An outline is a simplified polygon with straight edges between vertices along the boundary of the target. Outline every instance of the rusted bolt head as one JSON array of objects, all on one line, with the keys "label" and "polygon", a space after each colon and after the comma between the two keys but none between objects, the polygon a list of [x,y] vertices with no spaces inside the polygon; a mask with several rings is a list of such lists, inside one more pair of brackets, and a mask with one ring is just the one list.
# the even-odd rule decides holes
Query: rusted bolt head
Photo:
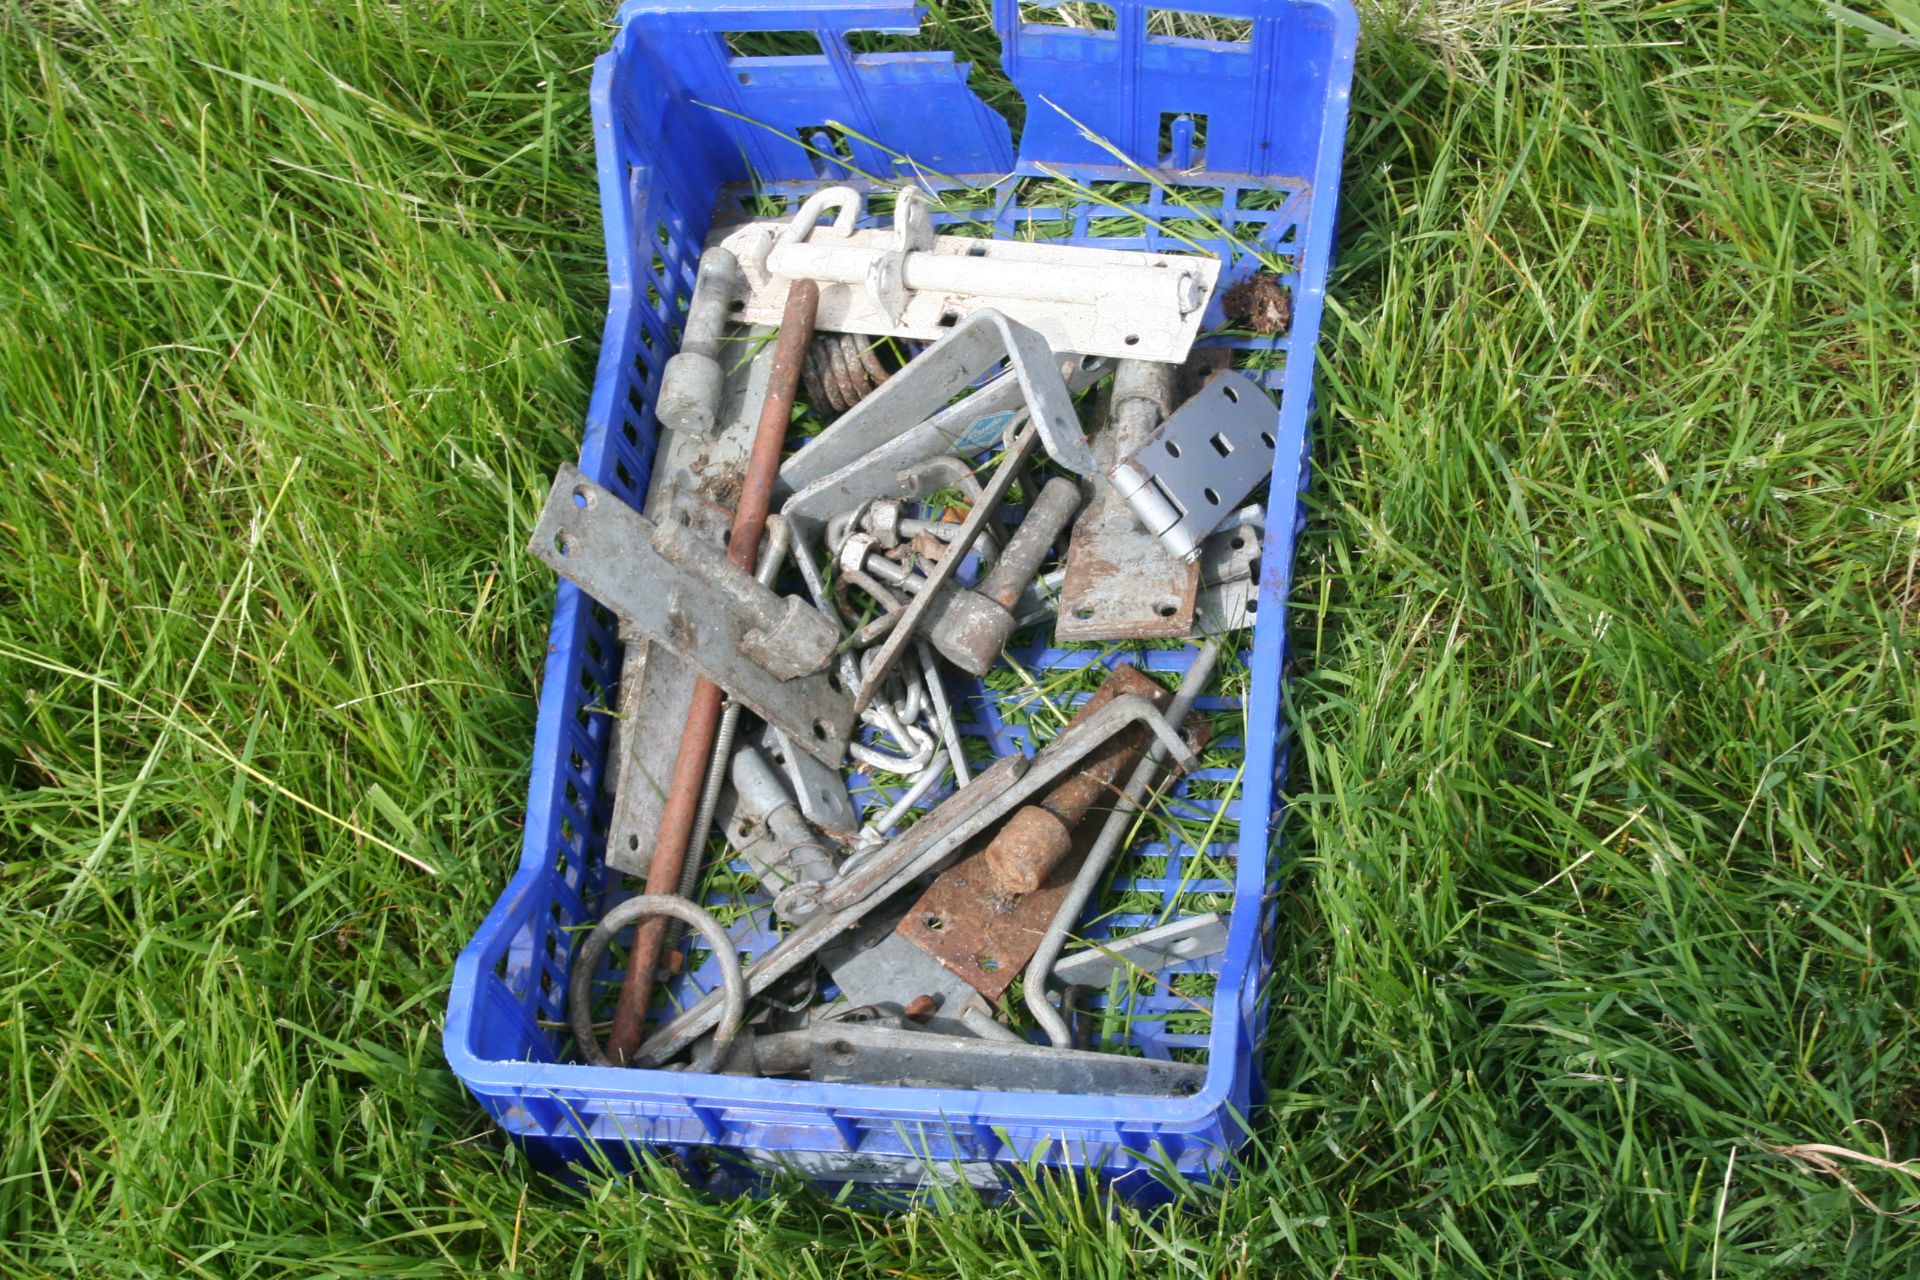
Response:
[{"label": "rusted bolt head", "polygon": [[997,885],[1009,896],[1034,892],[1043,884],[1052,870],[1070,851],[1073,831],[1053,813],[1037,805],[1017,810],[984,852],[984,860]]}]

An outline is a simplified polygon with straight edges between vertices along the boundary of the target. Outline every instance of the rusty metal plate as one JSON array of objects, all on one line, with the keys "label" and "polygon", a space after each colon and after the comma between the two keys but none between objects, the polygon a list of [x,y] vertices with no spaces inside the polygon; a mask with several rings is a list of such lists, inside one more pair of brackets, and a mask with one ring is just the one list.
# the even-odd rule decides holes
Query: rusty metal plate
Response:
[{"label": "rusty metal plate", "polygon": [[[1057,783],[1040,802],[1017,811],[993,838],[975,846],[933,882],[902,919],[897,930],[988,999],[997,1002],[1032,957],[1104,824],[1082,820],[1108,795],[1119,798],[1111,779],[1128,771],[1145,745],[1145,736],[1136,728],[1123,731],[1083,760],[1080,768]],[[1069,729],[1082,724],[1117,697],[1144,697],[1161,709],[1172,699],[1169,691],[1133,666],[1117,666],[1070,722]],[[1069,836],[1067,850],[1047,867],[1050,853],[1037,862],[1019,857],[1023,851],[1040,858],[1044,851],[1006,848],[1022,817],[1040,818]],[[1018,862],[1028,882],[1045,869],[1037,890],[1009,895],[990,853]]]},{"label": "rusty metal plate", "polygon": [[997,1002],[1030,960],[1098,832],[1099,823],[1083,823],[1074,831],[1074,847],[1037,891],[1010,898],[1003,896],[986,862],[984,846],[973,849],[938,878],[899,922],[897,930],[988,999]]},{"label": "rusty metal plate", "polygon": [[1098,468],[1093,498],[1072,528],[1055,626],[1056,640],[1061,643],[1134,639],[1183,638],[1194,636],[1202,569],[1170,550],[1136,518],[1130,505],[1105,476],[1123,455],[1131,453],[1150,434],[1158,418],[1150,407],[1144,414],[1138,407],[1111,411],[1109,426],[1090,441]]}]

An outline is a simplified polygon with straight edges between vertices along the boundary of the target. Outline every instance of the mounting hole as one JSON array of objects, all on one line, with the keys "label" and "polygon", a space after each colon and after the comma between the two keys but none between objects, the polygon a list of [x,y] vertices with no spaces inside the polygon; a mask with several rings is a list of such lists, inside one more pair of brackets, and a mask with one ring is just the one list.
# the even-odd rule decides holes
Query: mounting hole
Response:
[{"label": "mounting hole", "polygon": [[1181,455],[1181,451],[1177,443],[1169,439],[1164,442],[1164,446],[1167,453],[1172,457],[1178,459]]},{"label": "mounting hole", "polygon": [[1250,596],[1247,601],[1245,608],[1247,613],[1252,614],[1257,612],[1257,597]]},{"label": "mounting hole", "polygon": [[775,750],[770,757],[775,765],[783,766],[786,762],[786,758],[783,751]]},{"label": "mounting hole", "polygon": [[1155,607],[1155,611],[1161,618],[1172,618],[1178,613],[1178,606],[1172,603],[1163,602]]},{"label": "mounting hole", "polygon": [[826,741],[832,737],[833,731],[832,725],[824,719],[818,719],[813,723],[812,730],[817,740]]},{"label": "mounting hole", "polygon": [[1001,960],[996,956],[984,954],[976,958],[976,964],[982,970],[988,972],[997,972],[1001,967]]},{"label": "mounting hole", "polygon": [[578,509],[589,509],[593,503],[593,494],[584,486],[575,486],[572,492],[573,500]]},{"label": "mounting hole", "polygon": [[729,305],[729,311],[736,313],[745,311],[747,304],[746,299],[734,299]]},{"label": "mounting hole", "polygon": [[1244,537],[1236,536],[1231,539],[1229,546],[1234,550],[1242,550],[1246,545]]},{"label": "mounting hole", "polygon": [[952,328],[958,323],[959,317],[957,313],[949,311],[942,314],[937,323],[939,328]]},{"label": "mounting hole", "polygon": [[628,846],[630,851],[638,852],[640,846],[640,837],[636,834],[630,834],[628,841]]},{"label": "mounting hole", "polygon": [[555,551],[562,556],[566,556],[570,554],[572,543],[570,536],[565,531],[554,534],[553,544]]},{"label": "mounting hole", "polygon": [[1125,336],[1124,341],[1124,345],[1133,346],[1139,344],[1139,335],[1135,334],[1130,334]]},{"label": "mounting hole", "polygon": [[836,1040],[829,1043],[827,1047],[827,1054],[830,1060],[836,1064],[844,1066],[851,1063],[857,1054],[855,1048],[850,1042],[843,1040]]},{"label": "mounting hole", "polygon": [[988,250],[984,244],[977,244],[969,246],[966,256],[977,258],[987,256]]},{"label": "mounting hole", "polygon": [[1276,448],[1276,442],[1274,436],[1269,432],[1264,431],[1260,433],[1260,437],[1264,445],[1270,450]]},{"label": "mounting hole", "polygon": [[1094,616],[1095,611],[1091,606],[1085,605],[1080,605],[1075,608],[1074,613],[1074,617],[1078,620],[1084,621],[1089,620]]},{"label": "mounting hole", "polygon": [[1222,383],[1221,386],[1221,392],[1230,403],[1238,403],[1239,397],[1236,389],[1233,386]]},{"label": "mounting hole", "polygon": [[942,917],[935,915],[928,915],[923,918],[922,923],[925,928],[933,932],[942,932],[946,926],[946,922]]},{"label": "mounting hole", "polygon": [[1211,488],[1203,488],[1202,492],[1205,499],[1210,505],[1215,506],[1221,505],[1221,500],[1219,494]]}]

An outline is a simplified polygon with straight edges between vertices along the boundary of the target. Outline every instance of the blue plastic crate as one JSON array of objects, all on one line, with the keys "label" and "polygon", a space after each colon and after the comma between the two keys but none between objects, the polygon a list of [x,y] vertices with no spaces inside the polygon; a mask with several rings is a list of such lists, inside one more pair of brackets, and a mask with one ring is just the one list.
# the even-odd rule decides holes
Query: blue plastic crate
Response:
[{"label": "blue plastic crate", "polygon": [[[1198,897],[1231,904],[1230,942],[1222,957],[1174,967],[1126,998],[1118,1041],[1150,1056],[1206,1054],[1206,1086],[1192,1097],[1158,1099],[893,1088],[584,1066],[567,1060],[563,1005],[571,941],[616,895],[601,860],[610,803],[607,749],[620,649],[608,615],[569,583],[559,585],[541,697],[522,857],[510,883],[456,963],[444,1038],[449,1064],[502,1128],[544,1166],[604,1156],[624,1164],[640,1144],[677,1153],[690,1175],[720,1187],[777,1162],[818,1180],[910,1183],[930,1163],[990,1185],[1015,1166],[1048,1165],[1092,1171],[1139,1199],[1163,1193],[1162,1174],[1207,1178],[1243,1139],[1246,1112],[1258,1100],[1264,981],[1271,961],[1273,838],[1285,761],[1279,696],[1292,560],[1302,512],[1314,352],[1331,254],[1356,26],[1350,0],[1205,0],[1206,15],[1239,23],[1244,41],[1164,36],[1167,12],[1130,0],[1086,7],[1112,16],[1111,31],[1022,21],[1013,0],[995,0],[1005,69],[1028,105],[1017,153],[1006,121],[978,100],[951,54],[854,52],[848,33],[918,33],[917,9],[881,3],[640,0],[622,9],[611,50],[597,62],[591,92],[610,276],[609,311],[580,464],[586,473],[638,507],[646,492],[654,442],[653,391],[679,331],[702,241],[718,210],[788,208],[825,181],[989,190],[992,200],[964,215],[1002,237],[1046,237],[1114,248],[1221,252],[1227,265],[1202,332],[1221,326],[1221,292],[1261,266],[1221,237],[1226,229],[1285,266],[1295,310],[1289,334],[1202,341],[1237,348],[1278,399],[1277,452],[1251,650],[1241,770],[1206,770],[1181,785],[1175,802],[1208,835],[1203,848],[1151,845],[1122,855],[1116,888],[1160,911],[1091,918],[1081,932],[1098,937],[1185,913]],[[1018,655],[1029,668],[1134,660],[1161,673],[1183,670],[1192,652],[1036,649]],[[997,754],[1033,747],[1004,702],[977,688],[960,710]],[[730,33],[809,32],[820,53],[775,57],[735,56]],[[1035,203],[1040,177],[1084,183],[1092,198]],[[733,928],[745,954],[766,945],[765,912],[748,913]],[[714,979],[696,967],[678,994],[691,997]],[[1237,797],[1207,799],[1239,773]]]}]

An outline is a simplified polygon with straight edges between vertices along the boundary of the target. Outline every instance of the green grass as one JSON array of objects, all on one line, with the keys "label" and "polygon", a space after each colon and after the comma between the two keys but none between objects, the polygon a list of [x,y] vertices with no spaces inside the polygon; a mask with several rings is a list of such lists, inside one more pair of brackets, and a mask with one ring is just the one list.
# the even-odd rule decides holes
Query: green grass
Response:
[{"label": "green grass", "polygon": [[[698,1201],[661,1174],[564,1193],[532,1177],[462,1092],[438,1052],[450,965],[513,867],[552,578],[520,549],[554,464],[576,452],[604,296],[585,89],[606,9],[592,5],[29,0],[0,15],[0,839],[6,844],[0,938],[0,1269],[9,1274],[751,1276],[1898,1276],[1920,1269],[1919,1170],[1780,1152],[1810,1142],[1900,1161],[1920,1154],[1917,625],[1920,621],[1920,53],[1807,5],[1446,0],[1369,8],[1354,96],[1339,267],[1323,347],[1313,515],[1295,598],[1295,764],[1264,1108],[1239,1182],[1146,1217],[1044,1184],[1012,1210],[963,1204],[881,1218],[789,1193],[751,1208]],[[1009,102],[979,7],[938,13],[998,106]],[[1902,33],[1906,7],[1850,10]]]}]

